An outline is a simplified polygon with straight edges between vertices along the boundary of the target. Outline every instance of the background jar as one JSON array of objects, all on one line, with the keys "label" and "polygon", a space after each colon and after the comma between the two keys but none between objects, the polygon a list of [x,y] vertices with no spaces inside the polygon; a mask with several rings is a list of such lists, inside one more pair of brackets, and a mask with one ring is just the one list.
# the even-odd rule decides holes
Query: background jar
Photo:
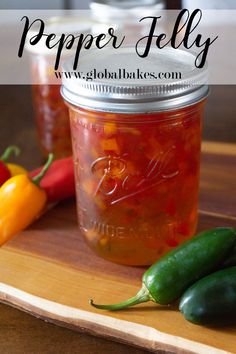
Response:
[{"label": "background jar", "polygon": [[[165,1],[163,0],[92,0],[90,4],[91,11],[91,15],[94,21],[92,28],[94,34],[106,32],[107,28],[112,27],[115,29],[117,35],[126,36],[126,43],[133,44],[135,39],[139,39],[143,34],[147,35],[150,27],[150,22],[145,21],[139,22],[140,18],[147,16],[156,16],[160,15],[160,11],[165,8]],[[162,13],[163,18],[164,13]]]},{"label": "background jar", "polygon": [[[30,60],[33,82],[37,83],[32,86],[32,94],[38,140],[43,156],[46,158],[49,152],[54,153],[56,159],[71,155],[72,151],[70,129],[69,116],[68,109],[63,100],[60,93],[60,88],[61,80],[55,77],[54,67],[56,47],[55,50],[48,50],[44,44],[34,46],[28,46],[27,48],[30,54]],[[56,17],[48,20],[45,27],[48,33],[55,33],[56,35],[73,33],[88,33],[91,25],[91,20],[83,18],[61,17]],[[68,54],[64,54],[63,58],[73,55],[73,51],[68,51]],[[28,33],[30,37],[37,33],[35,30]]]},{"label": "background jar", "polygon": [[[194,235],[197,225],[202,114],[208,89],[205,84],[191,85],[194,81],[199,83],[199,79],[206,80],[205,72],[192,71],[187,84],[186,80],[190,69],[189,61],[195,56],[180,50],[168,49],[149,59],[136,59],[136,64],[129,47],[120,51],[119,56],[111,50],[106,51],[92,62],[86,57],[86,63],[81,60],[80,67],[86,72],[91,66],[99,67],[100,72],[112,63],[114,72],[122,64],[126,63],[126,72],[136,71],[135,65],[141,66],[141,70],[148,67],[153,72],[162,65],[173,67],[173,63],[187,73],[184,81],[176,81],[170,85],[165,83],[157,85],[156,80],[150,80],[141,84],[136,80],[100,80],[75,82],[63,81],[62,93],[69,106],[77,191],[77,206],[80,229],[87,243],[97,254],[111,261],[129,265],[150,265],[172,248]],[[65,65],[64,70],[69,70],[70,62]]]}]

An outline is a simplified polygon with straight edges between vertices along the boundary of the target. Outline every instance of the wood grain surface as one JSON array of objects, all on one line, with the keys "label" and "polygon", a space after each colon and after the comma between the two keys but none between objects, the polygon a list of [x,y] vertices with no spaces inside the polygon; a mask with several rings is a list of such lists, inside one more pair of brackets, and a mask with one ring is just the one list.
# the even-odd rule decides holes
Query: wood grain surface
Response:
[{"label": "wood grain surface", "polygon": [[[79,234],[76,222],[75,202],[71,200],[61,204],[51,210],[31,227],[16,237],[0,250],[0,296],[3,302],[10,303],[31,313],[59,324],[108,338],[114,339],[154,351],[159,350],[166,350],[171,352],[218,353],[223,351],[236,353],[235,339],[236,335],[236,326],[221,329],[205,328],[193,325],[185,321],[177,309],[177,305],[169,307],[155,305],[151,303],[115,313],[99,311],[90,307],[88,300],[91,296],[98,302],[116,302],[129,297],[136,293],[139,288],[141,278],[144,268],[138,267],[125,267],[108,262],[96,256],[86,245]],[[199,230],[211,227],[223,225],[236,226],[236,200],[235,195],[236,155],[232,146],[216,146],[213,153],[211,144],[205,143],[203,147]]]},{"label": "wood grain surface", "polygon": [[[224,161],[229,158],[225,155],[230,155],[236,141],[236,125],[235,121],[236,113],[235,86],[217,86],[211,88],[211,92],[206,109],[203,134],[203,139],[210,141],[207,145],[208,155],[205,150],[205,144],[203,144],[204,153],[202,171],[202,181],[207,181],[207,171],[213,176],[213,181],[218,177],[218,187],[214,187],[214,183],[210,183],[212,190],[208,192],[214,200],[215,188],[227,189],[227,193],[222,195],[220,206],[210,204],[205,195],[207,189],[201,191],[201,201],[200,206],[203,210],[201,216],[201,222],[204,227],[208,227],[226,224],[231,225],[235,218],[234,214],[235,187],[234,177],[235,173],[235,162],[229,156],[230,166]],[[91,354],[95,353],[110,354],[144,354],[146,351],[100,338],[92,336],[83,332],[79,333],[47,323],[8,306],[0,304],[1,325],[0,330],[0,353],[13,354],[30,354],[34,353],[61,354]],[[1,105],[0,126],[0,148],[1,152],[8,144],[17,144],[22,148],[22,154],[16,161],[31,169],[43,163],[38,149],[33,117],[30,88],[26,86],[0,86],[0,101]],[[60,248],[56,239],[54,246],[55,250],[51,252],[50,257],[54,255],[53,263],[57,252],[61,252],[66,263],[70,252]],[[24,241],[25,246],[22,245],[22,251],[29,244],[33,253],[35,248],[32,237],[27,233],[20,236]],[[37,222],[31,230],[39,228],[40,234],[38,234],[36,244],[43,248],[44,239],[40,240],[41,230]],[[63,211],[68,208],[71,212],[70,216],[73,221],[73,206],[69,202],[59,206]],[[218,166],[219,174],[223,173],[230,182],[225,185],[214,168]],[[209,152],[213,153],[217,150],[217,155],[212,162]],[[70,257],[77,259],[75,251]],[[218,145],[219,141],[228,144]],[[63,237],[62,231],[57,238]],[[20,241],[17,237],[13,243]],[[217,165],[223,161],[223,166]],[[227,208],[227,216],[224,215]],[[110,263],[106,270],[110,269]],[[49,238],[45,235],[48,243]],[[161,353],[160,349],[155,351]]]},{"label": "wood grain surface", "polygon": [[108,354],[114,353],[119,354],[148,354],[147,351],[120,343],[93,336],[83,332],[74,331],[48,322],[30,315],[11,306],[2,303],[0,306],[1,321],[0,340],[0,352],[6,354],[91,354],[95,353]]}]

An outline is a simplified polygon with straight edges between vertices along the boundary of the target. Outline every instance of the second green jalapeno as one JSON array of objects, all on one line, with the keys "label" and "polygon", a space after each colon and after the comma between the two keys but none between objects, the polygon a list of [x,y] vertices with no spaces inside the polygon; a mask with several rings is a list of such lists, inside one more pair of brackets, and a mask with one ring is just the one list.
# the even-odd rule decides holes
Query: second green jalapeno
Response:
[{"label": "second green jalapeno", "polygon": [[223,325],[236,323],[236,266],[221,270],[207,276],[199,280],[188,289],[186,291],[181,298],[179,308],[186,320],[199,325]]},{"label": "second green jalapeno", "polygon": [[90,304],[96,308],[110,310],[119,310],[145,302],[150,301],[165,305],[171,303],[180,297],[185,290],[196,281],[218,268],[226,260],[236,243],[236,229],[232,228],[224,228],[222,227],[208,230],[197,235],[192,239],[176,248],[161,258],[144,273],[142,280],[142,287],[138,293],[133,297],[127,300],[117,304],[107,305],[97,305],[90,299]]}]

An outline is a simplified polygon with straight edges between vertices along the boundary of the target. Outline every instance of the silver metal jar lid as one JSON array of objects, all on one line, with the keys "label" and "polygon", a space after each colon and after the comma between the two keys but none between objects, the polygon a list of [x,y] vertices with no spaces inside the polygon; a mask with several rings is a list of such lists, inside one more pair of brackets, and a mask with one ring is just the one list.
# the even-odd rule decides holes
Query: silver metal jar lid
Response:
[{"label": "silver metal jar lid", "polygon": [[[116,50],[112,48],[100,50],[96,49],[86,53],[80,59],[77,71],[73,72],[73,57],[63,65],[63,73],[61,93],[65,100],[72,104],[94,110],[99,111],[127,113],[141,113],[171,110],[191,105],[200,101],[206,97],[208,93],[207,78],[207,68],[201,69],[196,68],[194,64],[196,56],[188,51],[167,47],[160,50],[155,47],[146,58],[140,58],[135,51],[135,49],[130,47],[124,47]],[[144,73],[152,74],[165,73],[181,73],[181,79],[144,78]],[[80,78],[73,74],[78,72],[84,77]],[[86,80],[86,76],[91,78],[93,74],[94,80]],[[130,78],[123,78],[123,76],[130,74]],[[143,73],[142,78],[140,78],[140,73]],[[94,78],[95,71],[96,69],[96,78]],[[70,73],[70,78],[66,74]],[[108,78],[109,74],[113,75]]]}]

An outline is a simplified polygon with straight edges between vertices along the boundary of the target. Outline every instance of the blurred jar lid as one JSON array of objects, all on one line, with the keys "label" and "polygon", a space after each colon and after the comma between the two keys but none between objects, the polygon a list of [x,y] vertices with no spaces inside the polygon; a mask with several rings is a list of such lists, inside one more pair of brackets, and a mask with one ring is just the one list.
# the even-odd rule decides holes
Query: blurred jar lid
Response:
[{"label": "blurred jar lid", "polygon": [[121,21],[130,20],[133,15],[135,18],[149,16],[153,14],[158,10],[164,9],[165,1],[163,0],[91,0],[90,7],[92,11],[93,17],[95,20],[103,22],[109,20],[114,20],[118,19]]},{"label": "blurred jar lid", "polygon": [[93,0],[90,5],[91,7],[92,8],[100,6],[103,6],[112,7],[120,9],[131,9],[137,7],[155,6],[158,4],[162,4],[165,2],[162,0]]}]

